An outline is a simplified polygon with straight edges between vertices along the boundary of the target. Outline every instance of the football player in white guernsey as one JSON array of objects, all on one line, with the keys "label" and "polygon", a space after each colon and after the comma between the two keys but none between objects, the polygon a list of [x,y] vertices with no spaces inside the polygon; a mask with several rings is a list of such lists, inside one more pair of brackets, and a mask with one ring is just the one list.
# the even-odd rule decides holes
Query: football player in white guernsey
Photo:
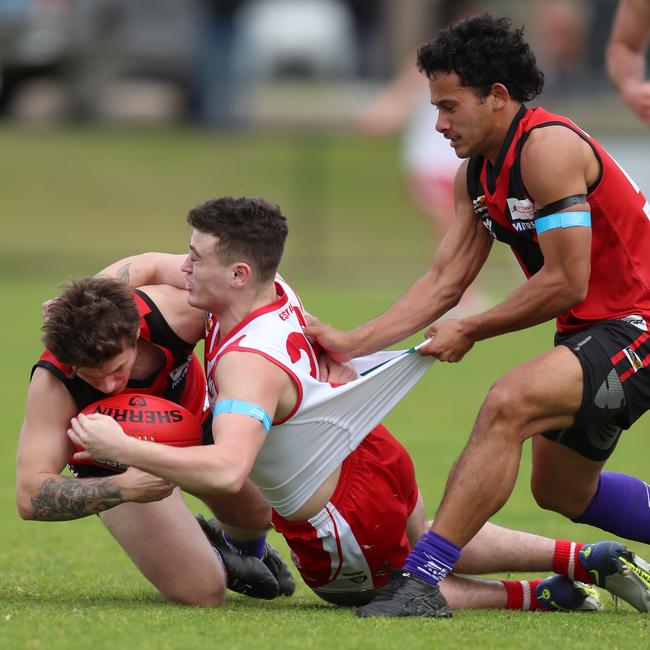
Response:
[{"label": "football player in white guernsey", "polygon": [[[303,580],[322,598],[338,604],[365,604],[385,583],[426,527],[425,513],[408,453],[379,422],[386,413],[427,368],[431,361],[409,352],[359,361],[359,369],[373,368],[344,386],[326,382],[318,362],[318,351],[302,332],[306,314],[296,294],[277,274],[287,232],[286,221],[278,207],[259,199],[222,198],[209,201],[191,210],[187,220],[193,228],[189,254],[181,263],[178,256],[151,254],[119,262],[107,271],[125,270],[128,282],[178,282],[178,268],[181,264],[189,304],[206,312],[206,356],[214,445],[178,449],[127,437],[111,418],[95,415],[74,418],[68,435],[85,450],[77,458],[111,458],[159,476],[193,493],[236,493],[250,476],[273,507],[273,525],[286,539]],[[441,586],[451,607],[508,607],[518,609],[555,609],[558,602],[566,609],[598,609],[592,592],[573,582],[571,560],[574,542],[549,539],[488,524],[463,551],[458,574],[553,570],[563,574],[543,581],[481,580],[451,574]],[[538,583],[544,582],[546,598],[536,597]]]}]

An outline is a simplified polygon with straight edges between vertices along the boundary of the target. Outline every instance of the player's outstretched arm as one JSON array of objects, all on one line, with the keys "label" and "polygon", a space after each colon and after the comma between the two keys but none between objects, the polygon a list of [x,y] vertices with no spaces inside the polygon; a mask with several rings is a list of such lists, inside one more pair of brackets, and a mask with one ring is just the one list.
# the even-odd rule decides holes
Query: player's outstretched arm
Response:
[{"label": "player's outstretched arm", "polygon": [[349,332],[343,332],[323,323],[310,325],[304,331],[315,338],[336,359],[343,360],[377,351],[395,343],[420,330],[455,306],[484,264],[492,244],[492,238],[474,213],[466,185],[467,162],[458,169],[454,189],[456,217],[436,252],[429,270],[413,284],[405,294],[383,314]]},{"label": "player's outstretched arm", "polygon": [[[555,217],[545,223],[540,218],[536,222],[539,244],[544,257],[543,267],[500,303],[488,311],[459,320],[442,321],[431,326],[427,333],[434,338],[426,347],[427,352],[447,361],[459,361],[474,342],[508,332],[527,328],[555,318],[584,299],[587,292],[591,267],[591,235],[589,205],[583,202],[563,209],[567,216],[566,226],[544,230],[545,226],[558,221]],[[587,194],[587,187],[599,174],[599,164],[589,145],[570,129],[560,126],[533,130],[524,148],[521,165],[523,181],[538,209],[567,197]]]},{"label": "player's outstretched arm", "polygon": [[17,459],[16,501],[20,516],[24,519],[47,521],[61,521],[75,519],[102,512],[127,501],[155,501],[171,494],[173,486],[162,480],[131,468],[124,474],[106,477],[77,479],[60,475],[72,452],[72,446],[66,434],[70,420],[77,412],[74,402],[62,384],[46,370],[39,368],[35,371],[28,394],[25,417],[20,435]]},{"label": "player's outstretched arm", "polygon": [[175,254],[155,252],[146,252],[119,260],[98,272],[97,275],[104,275],[121,279],[132,288],[148,285],[166,284],[184,290],[186,286],[186,279],[180,268],[187,254]]},{"label": "player's outstretched arm", "polygon": [[606,65],[609,78],[617,90],[623,102],[628,106],[646,123],[650,125],[650,81],[646,80],[646,50],[650,33],[650,0],[620,0],[607,47],[606,54]]},{"label": "player's outstretched arm", "polygon": [[[99,458],[111,458],[123,464],[134,466],[163,478],[194,494],[239,493],[247,479],[256,457],[265,441],[267,432],[262,422],[254,417],[234,412],[226,412],[213,416],[213,429],[214,445],[178,448],[128,437],[112,418],[99,414],[74,417],[68,434],[73,441],[87,450],[75,455],[76,459]],[[281,396],[291,381],[283,370],[256,353],[230,352],[219,361],[216,381],[219,387],[219,402],[233,400],[254,405],[274,418]]]}]

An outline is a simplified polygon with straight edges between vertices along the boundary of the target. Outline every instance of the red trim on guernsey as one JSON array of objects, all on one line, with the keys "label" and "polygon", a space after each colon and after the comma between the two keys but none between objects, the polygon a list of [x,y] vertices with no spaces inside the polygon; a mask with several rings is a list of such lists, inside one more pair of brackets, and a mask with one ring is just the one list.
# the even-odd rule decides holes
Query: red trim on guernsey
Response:
[{"label": "red trim on guernsey", "polygon": [[284,279],[280,274],[276,273],[276,285],[278,281],[282,283],[290,290],[297,302],[300,311],[296,313],[300,322],[304,326],[308,326],[304,316],[305,309],[301,299],[298,295]]},{"label": "red trim on guernsey", "polygon": [[141,317],[139,329],[141,330],[140,336],[145,340],[150,341],[151,337],[150,329],[145,317],[152,313],[152,309],[141,296],[134,292],[132,292],[132,296],[135,302]]},{"label": "red trim on guernsey", "polygon": [[[214,356],[208,356],[206,360],[205,369],[207,380],[208,369],[212,377],[214,391],[217,396],[219,392],[218,383],[216,379],[215,372],[219,360],[228,350],[223,348],[220,352],[215,352]],[[231,343],[231,345],[237,346],[238,343],[246,337],[243,335]]]},{"label": "red trim on guernsey", "polygon": [[[237,345],[238,341],[229,345],[217,355],[217,363],[227,353],[235,351],[245,352],[258,354],[286,372],[291,377],[295,384],[298,392],[298,396],[294,407],[288,415],[283,418],[273,421],[273,425],[277,425],[282,424],[290,419],[297,411],[302,402],[303,394],[302,384],[296,374],[286,366],[276,359],[264,352],[253,348],[242,347]],[[243,335],[239,340],[244,339]]]},{"label": "red trim on guernsey", "polygon": [[285,306],[288,301],[288,296],[284,289],[279,283],[275,282],[276,293],[278,294],[278,298],[274,301],[263,306],[252,312],[243,320],[236,325],[224,338],[220,345],[224,345],[253,320],[260,316],[280,309]]},{"label": "red trim on guernsey", "polygon": [[239,347],[239,343],[244,339],[246,335],[242,335],[227,346],[222,346],[220,350],[218,348],[213,358],[210,359],[214,368],[215,368],[222,356],[230,350],[232,346]]}]

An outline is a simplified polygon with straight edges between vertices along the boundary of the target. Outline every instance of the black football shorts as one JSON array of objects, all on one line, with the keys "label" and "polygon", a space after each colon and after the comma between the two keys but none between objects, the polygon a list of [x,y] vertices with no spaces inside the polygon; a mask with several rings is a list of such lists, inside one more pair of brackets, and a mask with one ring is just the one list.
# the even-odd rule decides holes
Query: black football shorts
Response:
[{"label": "black football shorts", "polygon": [[566,335],[556,334],[555,345],[565,345],[578,357],[583,370],[584,386],[581,406],[571,427],[542,434],[549,439],[565,445],[591,460],[604,461],[611,455],[623,430],[628,429],[650,406],[650,334],[625,320],[607,320],[578,333]]}]

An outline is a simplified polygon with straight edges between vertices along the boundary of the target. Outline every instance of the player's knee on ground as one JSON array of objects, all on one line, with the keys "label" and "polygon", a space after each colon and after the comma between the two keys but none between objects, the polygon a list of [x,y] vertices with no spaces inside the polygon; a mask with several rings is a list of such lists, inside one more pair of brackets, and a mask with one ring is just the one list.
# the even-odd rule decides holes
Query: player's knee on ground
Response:
[{"label": "player's knee on ground", "polygon": [[185,585],[174,588],[169,588],[161,591],[162,595],[168,600],[178,604],[191,606],[210,607],[222,606],[225,601],[226,591],[225,584],[222,582],[221,584],[217,583],[208,587],[194,587],[191,585]]},{"label": "player's knee on ground", "polygon": [[175,603],[189,606],[214,607],[222,605],[226,597],[226,576],[221,564],[214,556],[214,561],[207,564],[203,564],[198,571],[191,570],[184,572],[177,571],[163,579],[154,582],[163,596],[168,600]]}]

